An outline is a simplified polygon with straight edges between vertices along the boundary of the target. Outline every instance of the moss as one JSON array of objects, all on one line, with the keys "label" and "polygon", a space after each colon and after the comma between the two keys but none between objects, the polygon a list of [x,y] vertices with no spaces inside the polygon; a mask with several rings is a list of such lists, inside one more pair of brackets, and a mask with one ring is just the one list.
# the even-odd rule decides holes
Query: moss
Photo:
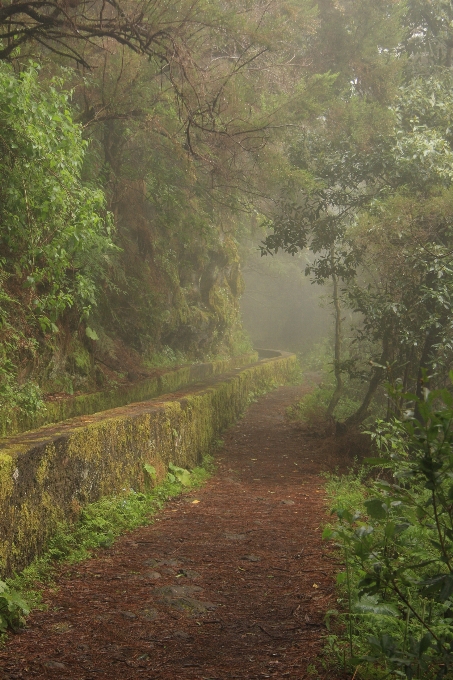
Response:
[{"label": "moss", "polygon": [[36,477],[35,475],[36,482],[39,486],[43,487],[46,481],[49,474],[49,469],[51,466],[56,454],[55,447],[50,444],[46,449],[46,456],[42,458],[42,459],[36,471]]},{"label": "moss", "polygon": [[[14,455],[0,453],[0,508],[4,508],[8,503],[13,491],[15,480],[13,476],[16,468]],[[0,570],[6,566],[9,547],[9,542],[4,538],[7,536],[8,522],[5,513],[0,512]]]},{"label": "moss", "polygon": [[170,372],[167,372],[160,376],[159,381],[160,394],[171,392],[182,386],[187,385],[190,381],[190,366],[186,366]]},{"label": "moss", "polygon": [[0,452],[0,502],[9,497],[14,485],[14,477],[13,477],[15,466],[14,456]]},{"label": "moss", "polygon": [[165,371],[161,375],[145,379],[132,385],[89,394],[84,394],[57,402],[47,402],[44,412],[40,412],[34,416],[15,416],[6,418],[0,415],[0,436],[9,436],[36,429],[45,425],[59,422],[82,415],[89,415],[133,403],[152,399],[159,395],[175,391],[195,382],[205,380],[211,376],[224,372],[240,361],[244,364],[255,360],[256,356],[254,352],[223,361],[216,361],[189,366],[185,366]]},{"label": "moss", "polygon": [[263,390],[272,383],[285,383],[291,378],[296,359],[291,355],[286,357],[261,361],[248,367],[230,372],[208,385],[201,385],[167,399],[136,403],[93,415],[88,418],[79,418],[56,427],[49,427],[3,442],[3,451],[0,455],[0,521],[2,540],[0,547],[1,573],[6,576],[25,566],[45,549],[47,541],[61,521],[71,521],[74,517],[74,509],[129,488],[145,490],[144,464],[148,463],[156,469],[158,481],[163,480],[170,461],[183,468],[193,468],[209,450],[213,442],[224,428],[232,424],[247,406],[250,394]]},{"label": "moss", "polygon": [[90,353],[80,340],[77,334],[71,339],[71,345],[70,350],[66,358],[66,367],[69,372],[73,374],[79,374],[83,376],[88,376],[92,368],[92,359]]}]

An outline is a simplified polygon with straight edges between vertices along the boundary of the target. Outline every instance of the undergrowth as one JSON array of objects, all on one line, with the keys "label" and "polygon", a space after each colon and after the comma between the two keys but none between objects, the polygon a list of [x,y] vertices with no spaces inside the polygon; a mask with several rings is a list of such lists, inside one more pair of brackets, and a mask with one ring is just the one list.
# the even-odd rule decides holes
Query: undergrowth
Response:
[{"label": "undergrowth", "polygon": [[170,464],[168,473],[163,482],[153,487],[155,472],[153,466],[145,465],[145,471],[149,486],[144,494],[128,488],[118,495],[103,498],[83,508],[76,523],[62,523],[49,542],[45,553],[34,561],[20,573],[0,582],[0,636],[9,629],[14,630],[24,625],[26,617],[31,609],[41,607],[41,590],[43,586],[51,584],[58,573],[59,565],[66,563],[73,564],[90,558],[94,550],[111,547],[117,537],[126,532],[153,522],[153,517],[164,505],[170,499],[181,494],[184,490],[197,488],[204,484],[214,470],[213,456],[204,456],[202,465],[190,471]]},{"label": "undergrowth", "polygon": [[[328,421],[327,410],[335,389],[335,382],[333,370],[333,360],[331,347],[327,339],[315,345],[311,351],[300,358],[302,377],[307,381],[313,383],[315,389],[287,409],[287,415],[290,420],[298,420],[305,424],[320,425]],[[350,416],[356,412],[361,403],[363,395],[363,383],[352,371],[353,362],[346,358],[343,362],[345,370],[342,376],[344,389],[340,400],[333,413],[333,419],[338,422],[343,422]],[[374,402],[372,416],[375,418],[381,415],[382,408],[380,403]],[[318,374],[318,380],[314,379],[313,374]]]},{"label": "undergrowth", "polygon": [[187,355],[181,351],[172,349],[170,346],[164,346],[160,352],[154,352],[144,359],[144,365],[148,368],[166,368],[173,367],[189,363],[189,359]]},{"label": "undergrowth", "polygon": [[[331,399],[334,389],[333,381],[326,380],[314,387],[313,391],[308,394],[287,409],[287,414],[290,420],[298,420],[304,423],[313,423],[318,421],[327,419],[327,408]],[[344,395],[334,411],[334,416],[336,420],[342,422],[356,411],[360,404],[360,402],[346,395]]]},{"label": "undergrowth", "polygon": [[331,475],[327,487],[336,519],[324,532],[324,538],[333,539],[341,552],[344,566],[337,578],[339,589],[338,610],[329,611],[327,621],[330,630],[332,616],[336,623],[327,636],[328,648],[358,680],[393,678],[436,680],[453,678],[453,398],[448,390],[426,391],[424,401],[410,394],[398,395],[409,407],[403,420],[378,421],[371,434],[379,456],[368,460],[368,467],[339,478]]}]

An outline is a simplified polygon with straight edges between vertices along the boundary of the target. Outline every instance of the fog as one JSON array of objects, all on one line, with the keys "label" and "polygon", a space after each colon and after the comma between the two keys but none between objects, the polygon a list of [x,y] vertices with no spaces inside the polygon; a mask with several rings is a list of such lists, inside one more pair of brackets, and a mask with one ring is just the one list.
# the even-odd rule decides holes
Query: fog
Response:
[{"label": "fog", "polygon": [[310,350],[313,345],[329,335],[332,327],[331,309],[328,303],[328,287],[313,286],[304,273],[308,254],[301,252],[294,256],[283,253],[262,257],[255,247],[251,247],[242,269],[245,285],[245,291],[241,300],[241,308],[244,326],[249,333],[255,347],[270,348],[304,353]]}]

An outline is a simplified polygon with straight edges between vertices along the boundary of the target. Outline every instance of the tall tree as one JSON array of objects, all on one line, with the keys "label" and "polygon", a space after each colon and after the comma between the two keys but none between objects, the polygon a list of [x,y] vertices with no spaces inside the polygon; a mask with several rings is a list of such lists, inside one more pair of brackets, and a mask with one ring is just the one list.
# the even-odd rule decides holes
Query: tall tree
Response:
[{"label": "tall tree", "polygon": [[[283,202],[283,207],[273,220],[274,232],[266,239],[265,248],[273,252],[282,247],[291,252],[307,245],[320,255],[310,273],[321,283],[333,272],[329,265],[333,237],[338,241],[343,271],[343,299],[362,314],[362,325],[358,327],[356,339],[376,343],[362,405],[348,420],[348,424],[358,424],[365,418],[376,388],[385,378],[400,379],[420,395],[423,375],[435,371],[442,380],[441,365],[447,365],[451,343],[448,319],[451,315],[450,252],[451,248],[449,199],[452,177],[451,102],[451,74],[448,63],[449,8],[443,3],[396,3],[393,16],[385,10],[378,33],[383,36],[388,25],[391,36],[395,36],[395,19],[400,25],[400,38],[392,45],[375,40],[374,73],[387,69],[391,86],[383,90],[363,79],[353,62],[348,61],[350,88],[344,91],[316,127],[312,127],[297,144],[293,162],[311,176],[311,182],[290,188],[293,203]],[[343,4],[343,27],[347,31],[353,24]],[[336,10],[328,3],[331,19]],[[440,50],[433,51],[434,38]]]}]

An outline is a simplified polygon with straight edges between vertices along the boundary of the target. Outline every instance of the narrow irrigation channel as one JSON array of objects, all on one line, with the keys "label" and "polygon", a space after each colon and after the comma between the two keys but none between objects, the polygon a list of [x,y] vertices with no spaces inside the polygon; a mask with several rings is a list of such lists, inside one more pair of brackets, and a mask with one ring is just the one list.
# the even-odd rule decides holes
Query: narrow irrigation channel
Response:
[{"label": "narrow irrigation channel", "polygon": [[238,678],[332,678],[336,674],[323,668],[320,657],[323,644],[325,611],[335,606],[334,574],[337,562],[331,548],[320,539],[326,510],[321,472],[336,465],[330,455],[325,455],[301,429],[285,420],[285,408],[305,391],[307,387],[282,387],[257,400],[249,409],[245,417],[226,432],[217,457],[217,471],[204,487],[169,501],[152,524],[125,535],[111,548],[100,552],[90,561],[63,569],[56,588],[45,593],[48,610],[33,613],[26,629],[11,637],[0,651],[0,679],[7,680],[22,678],[62,678],[66,680],[113,679],[206,680]]}]

